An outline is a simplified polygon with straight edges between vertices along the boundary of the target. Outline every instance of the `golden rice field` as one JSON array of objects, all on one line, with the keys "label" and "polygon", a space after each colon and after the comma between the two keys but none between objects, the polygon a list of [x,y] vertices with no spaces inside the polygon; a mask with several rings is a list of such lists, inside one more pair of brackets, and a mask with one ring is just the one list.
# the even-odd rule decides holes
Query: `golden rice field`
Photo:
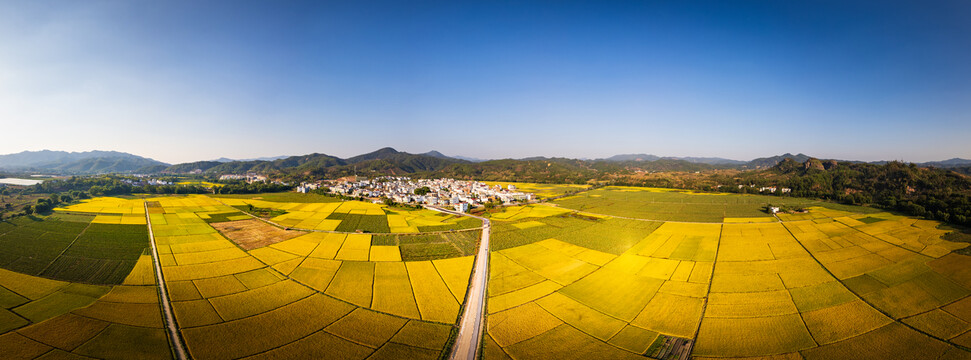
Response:
[{"label": "golden rice field", "polygon": [[[165,213],[151,216],[176,315],[190,352],[194,358],[235,358],[253,356],[263,358],[315,358],[324,353],[337,354],[344,358],[384,357],[437,358],[444,347],[457,316],[471,270],[472,258],[466,257],[420,262],[403,262],[396,246],[372,246],[370,234],[310,233],[249,251],[242,250],[194,214],[201,208],[206,211],[227,210],[208,208],[225,206],[210,198],[197,197],[182,200],[158,199]],[[241,338],[250,339],[244,343],[237,342]]]},{"label": "golden rice field", "polygon": [[516,191],[531,193],[540,198],[549,198],[583,190],[590,188],[592,185],[558,184],[544,184],[532,183],[510,182],[485,182],[488,186],[493,187],[497,185],[505,189],[508,189],[509,185],[513,185]]},{"label": "golden rice field", "polygon": [[564,208],[612,216],[665,221],[700,222],[732,222],[739,223],[762,222],[772,222],[778,220],[763,210],[767,204],[801,207],[822,207],[830,211],[845,211],[851,208],[855,212],[873,213],[877,210],[861,207],[853,207],[807,199],[759,195],[743,195],[723,193],[709,193],[672,189],[646,188],[611,186],[580,193],[555,200],[553,203]]},{"label": "golden rice field", "polygon": [[[250,205],[256,207],[284,210],[285,214],[274,217],[270,220],[282,226],[298,229],[334,231],[353,231],[359,228],[376,233],[415,233],[431,231],[463,229],[479,227],[478,221],[470,221],[466,218],[446,215],[426,209],[414,210],[393,209],[381,204],[357,201],[351,201],[320,203],[294,203],[274,202],[257,199],[224,198],[219,200],[227,205],[240,207]],[[352,219],[358,221],[376,222],[380,224],[361,224],[355,227],[341,226],[348,224]]]},{"label": "golden rice field", "polygon": [[[86,295],[93,299],[67,305],[61,298],[60,305],[48,307],[58,311],[44,315],[46,319],[9,331],[5,330],[0,337],[0,358],[8,359],[59,358],[95,358],[118,359],[134,358],[147,359],[171,359],[167,335],[164,330],[152,268],[151,256],[145,254],[122,284],[98,291],[80,291],[67,289],[78,285],[72,284],[53,289],[44,285],[53,285],[47,279],[3,276],[4,288],[15,292],[36,295],[46,292],[52,292],[39,300],[50,299],[57,294]],[[29,289],[19,288],[15,282],[30,283]]]},{"label": "golden rice field", "polygon": [[[422,261],[403,261],[399,246],[372,244],[371,234],[304,232],[247,251],[222,235],[208,222],[237,221],[240,211],[214,199],[195,195],[131,200],[99,197],[58,211],[94,214],[95,218],[138,214],[144,221],[146,201],[175,317],[192,358],[319,358],[326,355],[341,358],[438,358],[449,340],[467,289],[473,259],[470,255]],[[0,325],[0,358],[45,358],[77,355],[100,358],[170,358],[168,343],[162,324],[150,256],[143,256],[124,284],[112,287],[69,283],[0,270]],[[456,223],[457,219],[417,210],[403,215],[407,227]],[[329,213],[384,212],[382,207],[360,202],[334,203]],[[297,207],[257,201],[258,206],[287,207],[295,213],[320,211],[320,202]],[[55,339],[65,333],[72,333],[72,339]],[[137,347],[127,344],[144,339]]]},{"label": "golden rice field", "polygon": [[[708,195],[656,189],[610,188],[588,191],[554,203],[510,207],[491,215],[493,232],[483,356],[488,359],[642,359],[646,358],[881,359],[959,359],[971,356],[971,258],[954,252],[969,245],[943,240],[939,223],[865,209],[807,202],[808,213],[768,216],[757,211],[763,199],[736,195]],[[364,202],[292,203],[195,195],[136,199],[97,198],[57,210],[82,215],[99,226],[145,225],[146,203],[175,317],[193,359],[249,358],[436,359],[449,347],[474,262],[473,256],[450,256],[410,262],[404,248],[433,238],[415,232],[465,225],[461,219],[423,211],[402,211]],[[123,282],[116,285],[95,285],[57,280],[0,269],[0,358],[172,358],[164,328],[150,254],[143,253]],[[326,230],[321,232],[301,231],[244,249],[210,224],[252,219],[237,208],[250,205],[287,211],[271,220],[291,228]],[[360,223],[381,217],[394,235],[334,231],[349,219]],[[266,228],[258,225],[240,236]]]},{"label": "golden rice field", "polygon": [[[677,197],[726,197],[726,201],[703,200],[678,204],[690,214],[715,204],[723,210],[717,222],[712,216],[690,221],[641,221],[657,225],[637,229],[617,227],[626,237],[604,236],[602,242],[626,242],[634,230],[639,238],[621,251],[596,251],[612,248],[574,235],[611,222],[612,218],[572,212],[564,203],[557,207],[534,205],[508,208],[506,212],[493,214],[494,235],[489,292],[485,357],[490,359],[687,357],[700,358],[856,359],[946,359],[971,357],[966,350],[971,342],[971,257],[951,252],[969,245],[942,240],[937,222],[908,218],[866,209],[811,207],[809,213],[778,216],[725,216],[726,205],[743,209],[751,199],[729,199],[737,195],[691,195]],[[612,204],[627,217],[656,205],[658,201],[617,205],[618,194],[609,194]],[[623,188],[591,191],[633,192],[637,190]],[[578,196],[596,199],[595,194],[585,193]],[[638,194],[640,200],[654,196]]]}]

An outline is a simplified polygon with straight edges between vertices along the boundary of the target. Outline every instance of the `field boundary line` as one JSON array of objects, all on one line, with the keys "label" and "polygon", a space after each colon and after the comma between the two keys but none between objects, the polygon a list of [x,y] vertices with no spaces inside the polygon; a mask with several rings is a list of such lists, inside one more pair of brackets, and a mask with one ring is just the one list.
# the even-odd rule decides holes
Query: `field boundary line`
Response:
[{"label": "field boundary line", "polygon": [[168,296],[164,276],[160,262],[156,242],[154,237],[148,204],[148,202],[143,202],[145,210],[145,214],[152,252],[153,262],[157,284],[157,288],[163,312],[163,319],[165,323],[169,337],[170,348],[172,349],[174,358],[178,360],[186,360],[191,358],[186,349],[185,343],[174,315],[170,300]]},{"label": "field boundary line", "polygon": [[[951,346],[964,350],[971,350],[971,348],[956,344],[947,340],[928,333],[895,318],[885,311],[875,306],[869,301],[868,301],[855,291],[846,285],[843,280],[842,280],[834,274],[823,264],[819,261],[813,253],[809,251],[788,227],[785,227],[787,231],[813,259],[816,263],[845,288],[861,301],[882,314],[892,321],[893,323],[897,323],[926,336],[927,336]],[[802,317],[802,313],[799,313],[800,317]]]},{"label": "field boundary line", "polygon": [[83,230],[76,236],[72,242],[59,253],[52,261],[47,264],[47,266],[38,273],[38,277],[39,276],[48,270],[53,264],[55,262],[66,253],[66,251],[72,247],[86,231],[91,225],[90,221]]},{"label": "field boundary line", "polygon": [[697,342],[701,327],[704,320],[711,293],[712,281],[714,277],[719,252],[723,233],[724,231],[724,224],[722,224],[719,229],[719,236],[716,244],[715,255],[712,261],[712,266],[711,273],[707,282],[707,286],[702,308],[702,314],[697,326],[691,343],[688,347],[687,352],[688,358],[691,358],[695,346]]}]

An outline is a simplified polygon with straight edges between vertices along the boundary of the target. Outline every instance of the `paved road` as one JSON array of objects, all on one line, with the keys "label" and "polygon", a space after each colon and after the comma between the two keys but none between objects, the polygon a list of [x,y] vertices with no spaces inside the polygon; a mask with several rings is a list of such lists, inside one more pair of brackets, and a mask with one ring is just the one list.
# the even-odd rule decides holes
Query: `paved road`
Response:
[{"label": "paved road", "polygon": [[477,360],[480,347],[480,342],[482,338],[483,320],[485,310],[486,292],[489,275],[489,251],[490,221],[485,218],[429,206],[430,209],[455,215],[472,217],[483,220],[482,235],[479,249],[477,253],[472,276],[465,300],[465,307],[460,322],[458,335],[449,358],[453,360]]},{"label": "paved road", "polygon": [[165,322],[169,336],[170,344],[173,353],[173,357],[178,360],[184,360],[189,359],[188,353],[185,348],[185,344],[183,340],[174,317],[170,301],[168,297],[166,286],[160,263],[155,239],[153,234],[150,216],[147,201],[145,204],[145,213],[150,241],[157,284]]}]

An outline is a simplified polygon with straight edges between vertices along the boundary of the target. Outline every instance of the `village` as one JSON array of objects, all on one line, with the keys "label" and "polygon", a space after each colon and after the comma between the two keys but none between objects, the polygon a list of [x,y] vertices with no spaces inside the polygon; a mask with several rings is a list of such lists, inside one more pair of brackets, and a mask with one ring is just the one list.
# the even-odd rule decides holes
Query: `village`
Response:
[{"label": "village", "polygon": [[419,205],[444,206],[452,207],[457,211],[464,212],[491,201],[496,201],[507,204],[534,200],[533,194],[517,191],[516,187],[511,184],[504,188],[499,185],[490,186],[482,182],[447,179],[420,179],[414,180],[408,177],[389,177],[369,179],[347,178],[336,180],[327,180],[311,183],[302,183],[296,188],[297,192],[305,193],[320,189],[335,194],[347,196],[368,198],[378,202],[382,199],[389,199],[397,203]]}]

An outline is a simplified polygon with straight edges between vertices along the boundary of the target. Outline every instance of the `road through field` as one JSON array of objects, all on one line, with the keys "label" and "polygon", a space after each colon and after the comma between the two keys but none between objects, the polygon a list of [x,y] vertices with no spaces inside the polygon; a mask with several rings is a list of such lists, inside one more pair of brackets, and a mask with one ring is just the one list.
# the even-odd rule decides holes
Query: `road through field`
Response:
[{"label": "road through field", "polygon": [[168,295],[162,271],[155,239],[152,229],[152,225],[147,201],[145,204],[145,213],[152,252],[153,262],[164,318],[165,325],[169,334],[170,345],[172,349],[174,357],[178,360],[182,360],[189,359],[181,333],[178,329]]},{"label": "road through field", "polygon": [[479,249],[477,253],[469,288],[466,296],[464,310],[462,314],[459,326],[459,332],[452,349],[449,359],[456,360],[462,359],[467,360],[477,360],[482,336],[487,284],[489,276],[489,247],[490,223],[488,219],[463,213],[456,212],[435,207],[428,207],[433,210],[455,215],[473,217],[483,221],[482,234]]}]

